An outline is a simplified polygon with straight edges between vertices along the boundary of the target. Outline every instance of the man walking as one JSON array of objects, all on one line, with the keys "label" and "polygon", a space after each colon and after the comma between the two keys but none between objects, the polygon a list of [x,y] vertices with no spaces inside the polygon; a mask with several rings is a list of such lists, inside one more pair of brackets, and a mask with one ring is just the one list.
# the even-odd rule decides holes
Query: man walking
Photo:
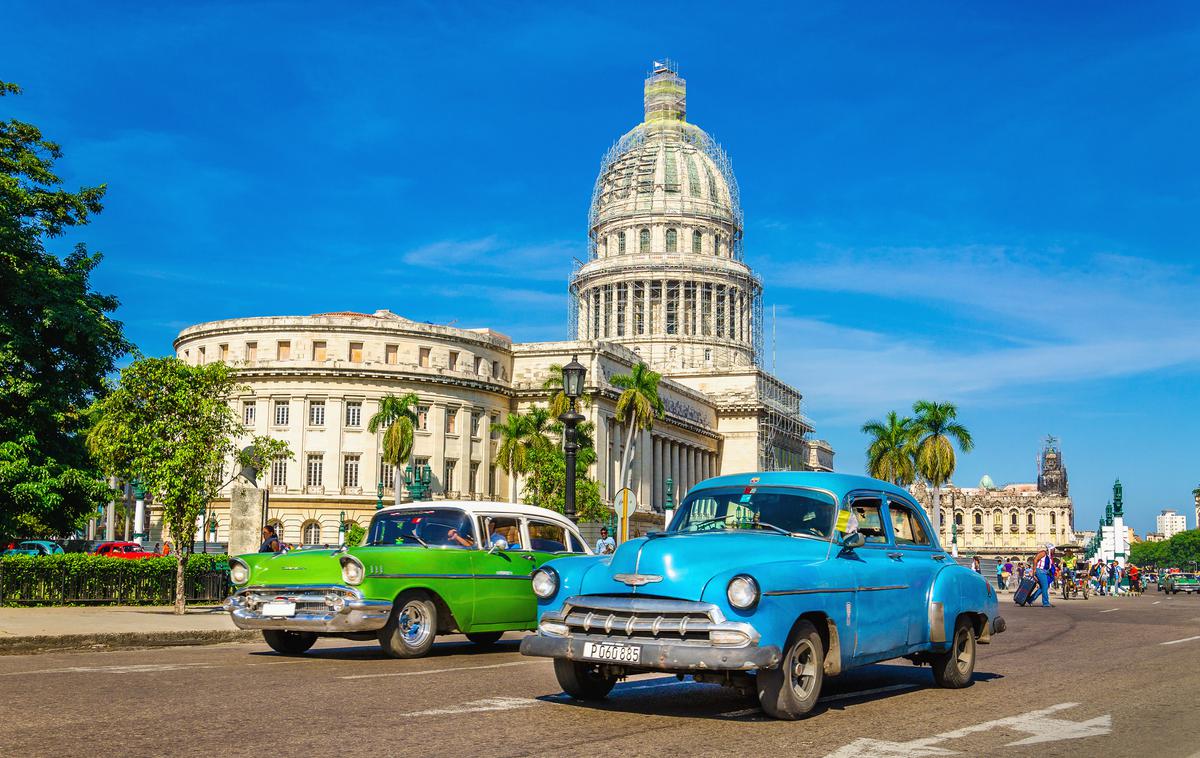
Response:
[{"label": "man walking", "polygon": [[1047,542],[1044,549],[1035,556],[1033,566],[1038,584],[1038,588],[1029,599],[1029,604],[1040,591],[1042,601],[1042,607],[1053,607],[1049,597],[1051,577],[1051,572],[1054,562],[1053,546]]}]

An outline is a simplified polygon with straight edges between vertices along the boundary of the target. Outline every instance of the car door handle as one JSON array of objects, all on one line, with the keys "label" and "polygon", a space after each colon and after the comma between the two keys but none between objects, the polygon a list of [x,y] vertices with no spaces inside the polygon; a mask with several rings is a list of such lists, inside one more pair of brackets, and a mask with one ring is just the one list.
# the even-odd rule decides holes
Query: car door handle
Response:
[{"label": "car door handle", "polygon": [[889,558],[896,559],[894,560],[899,560],[903,558],[903,553],[897,552],[893,552],[887,554]]},{"label": "car door handle", "polygon": [[523,555],[522,557],[527,560],[531,562],[536,562],[536,560],[534,556],[530,555]]},{"label": "car door handle", "polygon": [[943,561],[948,557],[944,554],[934,554],[932,557],[934,560]]}]

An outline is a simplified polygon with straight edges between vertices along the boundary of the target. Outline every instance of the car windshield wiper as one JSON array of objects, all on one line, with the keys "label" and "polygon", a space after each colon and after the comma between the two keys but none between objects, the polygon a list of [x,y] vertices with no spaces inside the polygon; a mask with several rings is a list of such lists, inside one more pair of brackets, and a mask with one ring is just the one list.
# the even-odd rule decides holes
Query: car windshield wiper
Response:
[{"label": "car windshield wiper", "polygon": [[400,537],[401,539],[406,538],[410,538],[414,539],[425,548],[431,547],[421,538],[414,533],[409,534],[401,534]]},{"label": "car windshield wiper", "polygon": [[789,536],[796,536],[796,534],[776,525],[765,522],[758,521],[749,523],[752,526],[758,526],[767,528],[784,535]]}]

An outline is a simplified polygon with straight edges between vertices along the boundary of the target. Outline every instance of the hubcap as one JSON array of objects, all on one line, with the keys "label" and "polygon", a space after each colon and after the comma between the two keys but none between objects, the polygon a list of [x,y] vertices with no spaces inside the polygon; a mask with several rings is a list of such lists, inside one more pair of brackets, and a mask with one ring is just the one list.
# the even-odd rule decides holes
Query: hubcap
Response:
[{"label": "hubcap", "polygon": [[424,608],[421,604],[413,602],[405,605],[400,612],[398,623],[400,634],[407,645],[414,646],[422,644],[430,633],[429,621]]},{"label": "hubcap", "polygon": [[957,665],[960,671],[966,672],[970,666],[969,643],[968,632],[965,630],[960,630],[956,642],[955,649]]},{"label": "hubcap", "polygon": [[811,695],[817,680],[816,653],[811,644],[808,640],[801,640],[795,647],[790,674],[792,688],[797,697],[802,700],[806,700]]}]

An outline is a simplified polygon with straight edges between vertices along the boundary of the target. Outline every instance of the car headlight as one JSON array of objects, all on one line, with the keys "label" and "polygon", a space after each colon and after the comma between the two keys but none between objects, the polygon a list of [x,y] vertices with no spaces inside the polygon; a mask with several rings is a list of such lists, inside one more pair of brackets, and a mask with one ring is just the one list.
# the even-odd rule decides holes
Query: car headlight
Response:
[{"label": "car headlight", "polygon": [[556,593],[559,583],[559,577],[557,573],[553,568],[547,567],[540,567],[533,572],[532,579],[532,587],[533,591],[537,597],[544,599],[550,598]]},{"label": "car headlight", "polygon": [[732,607],[742,610],[753,608],[758,602],[760,595],[758,584],[752,576],[742,574],[732,578],[727,588],[727,597]]},{"label": "car headlight", "polygon": [[344,582],[351,585],[358,585],[363,581],[365,574],[365,570],[362,563],[356,558],[348,555],[344,555],[340,559],[342,570],[342,577]]},{"label": "car headlight", "polygon": [[249,578],[250,571],[248,565],[238,559],[230,559],[230,579],[233,584],[240,585],[247,583]]}]

